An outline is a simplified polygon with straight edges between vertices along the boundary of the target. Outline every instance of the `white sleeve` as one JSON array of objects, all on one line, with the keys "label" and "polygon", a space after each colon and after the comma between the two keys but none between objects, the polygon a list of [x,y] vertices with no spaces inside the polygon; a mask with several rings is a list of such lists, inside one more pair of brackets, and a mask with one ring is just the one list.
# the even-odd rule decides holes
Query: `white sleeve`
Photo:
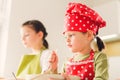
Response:
[{"label": "white sleeve", "polygon": [[43,51],[40,59],[40,63],[42,70],[42,72],[40,73],[42,73],[48,69],[49,67],[49,59],[52,52],[53,51],[48,49]]}]

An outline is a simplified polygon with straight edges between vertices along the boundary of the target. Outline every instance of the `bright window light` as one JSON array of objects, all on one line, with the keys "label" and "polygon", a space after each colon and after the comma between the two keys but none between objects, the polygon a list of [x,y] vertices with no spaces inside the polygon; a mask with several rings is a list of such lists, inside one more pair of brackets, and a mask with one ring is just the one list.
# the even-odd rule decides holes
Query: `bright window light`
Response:
[{"label": "bright window light", "polygon": [[119,40],[120,39],[119,34],[112,34],[114,35],[110,35],[101,37],[101,39],[107,42],[109,42],[115,40]]},{"label": "bright window light", "polygon": [[119,35],[116,34],[112,34],[114,35],[103,36],[102,39],[104,40],[108,39],[115,38]]}]

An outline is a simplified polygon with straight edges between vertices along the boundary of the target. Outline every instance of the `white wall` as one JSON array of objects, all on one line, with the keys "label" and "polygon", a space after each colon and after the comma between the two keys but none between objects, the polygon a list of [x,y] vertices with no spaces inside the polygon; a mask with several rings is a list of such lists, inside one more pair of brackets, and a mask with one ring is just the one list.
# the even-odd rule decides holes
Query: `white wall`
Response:
[{"label": "white wall", "polygon": [[100,36],[106,36],[120,33],[120,26],[119,19],[120,19],[119,15],[120,7],[119,9],[120,4],[120,0],[108,0],[110,1],[106,0],[101,0],[101,3],[100,0],[96,0],[95,2],[94,0],[94,9],[103,17],[106,22],[106,27],[105,27],[101,29],[100,30],[100,34],[99,32]]},{"label": "white wall", "polygon": [[[20,59],[23,54],[30,52],[30,50],[29,49],[25,49],[21,43],[20,39],[20,35],[19,31],[22,23],[28,20],[29,19],[38,19],[43,22],[44,26],[45,25],[48,32],[49,33],[47,38],[49,43],[50,43],[50,48],[52,49],[56,49],[58,50],[58,54],[60,63],[59,62],[60,68],[63,60],[64,62],[64,58],[69,54],[67,49],[64,43],[64,38],[62,34],[63,28],[64,16],[65,10],[67,5],[70,0],[12,0],[11,9],[10,20],[8,34],[7,50],[6,55],[7,55],[6,58],[5,66],[4,75],[8,77],[12,76],[11,72],[16,72],[19,62]],[[84,2],[83,3],[88,3],[88,1]],[[77,3],[80,0],[76,0]],[[80,1],[82,2],[82,0]]]},{"label": "white wall", "polygon": [[[63,35],[62,35],[64,19],[64,15],[66,7],[68,3],[68,2],[72,1],[81,2],[87,4],[92,7],[94,6],[93,4],[95,0],[89,1],[91,0],[12,0],[12,3],[11,10],[9,27],[8,38],[6,54],[7,54],[6,59],[5,68],[4,72],[5,76],[9,77],[12,76],[12,72],[16,72],[19,62],[20,59],[23,54],[30,52],[30,50],[29,49],[25,49],[22,44],[21,44],[19,31],[22,23],[29,19],[38,19],[43,22],[44,26],[45,25],[48,32],[49,33],[47,38],[49,43],[50,43],[50,48],[53,49],[57,49],[58,51],[58,55],[60,60],[59,66],[60,69],[63,62],[64,61],[66,56],[70,56],[70,53],[67,48],[65,44]],[[105,14],[104,12],[103,10],[103,14]],[[102,2],[105,3],[107,2]],[[100,0],[102,1],[104,0]]]}]

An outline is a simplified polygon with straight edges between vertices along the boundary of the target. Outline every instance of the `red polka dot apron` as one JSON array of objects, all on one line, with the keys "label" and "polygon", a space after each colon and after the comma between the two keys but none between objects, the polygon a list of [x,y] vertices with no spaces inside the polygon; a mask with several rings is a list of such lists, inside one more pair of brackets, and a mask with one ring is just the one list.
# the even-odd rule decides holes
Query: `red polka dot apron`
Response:
[{"label": "red polka dot apron", "polygon": [[67,62],[65,70],[66,73],[70,75],[74,75],[79,76],[81,80],[93,80],[95,74],[94,73],[94,52],[95,51],[91,50],[90,55],[87,59],[80,61],[82,60],[78,61],[73,61],[73,58]]}]

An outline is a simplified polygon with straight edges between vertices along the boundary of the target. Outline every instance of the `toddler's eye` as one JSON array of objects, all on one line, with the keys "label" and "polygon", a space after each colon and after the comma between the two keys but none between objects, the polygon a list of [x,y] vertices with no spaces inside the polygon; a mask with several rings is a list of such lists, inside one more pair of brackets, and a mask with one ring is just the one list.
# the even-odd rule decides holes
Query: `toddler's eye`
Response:
[{"label": "toddler's eye", "polygon": [[74,36],[72,35],[72,34],[68,36],[70,37]]},{"label": "toddler's eye", "polygon": [[69,37],[73,37],[74,35],[75,34],[70,34]]},{"label": "toddler's eye", "polygon": [[68,34],[70,35],[66,35],[65,38],[70,38],[74,36],[76,34]]}]

